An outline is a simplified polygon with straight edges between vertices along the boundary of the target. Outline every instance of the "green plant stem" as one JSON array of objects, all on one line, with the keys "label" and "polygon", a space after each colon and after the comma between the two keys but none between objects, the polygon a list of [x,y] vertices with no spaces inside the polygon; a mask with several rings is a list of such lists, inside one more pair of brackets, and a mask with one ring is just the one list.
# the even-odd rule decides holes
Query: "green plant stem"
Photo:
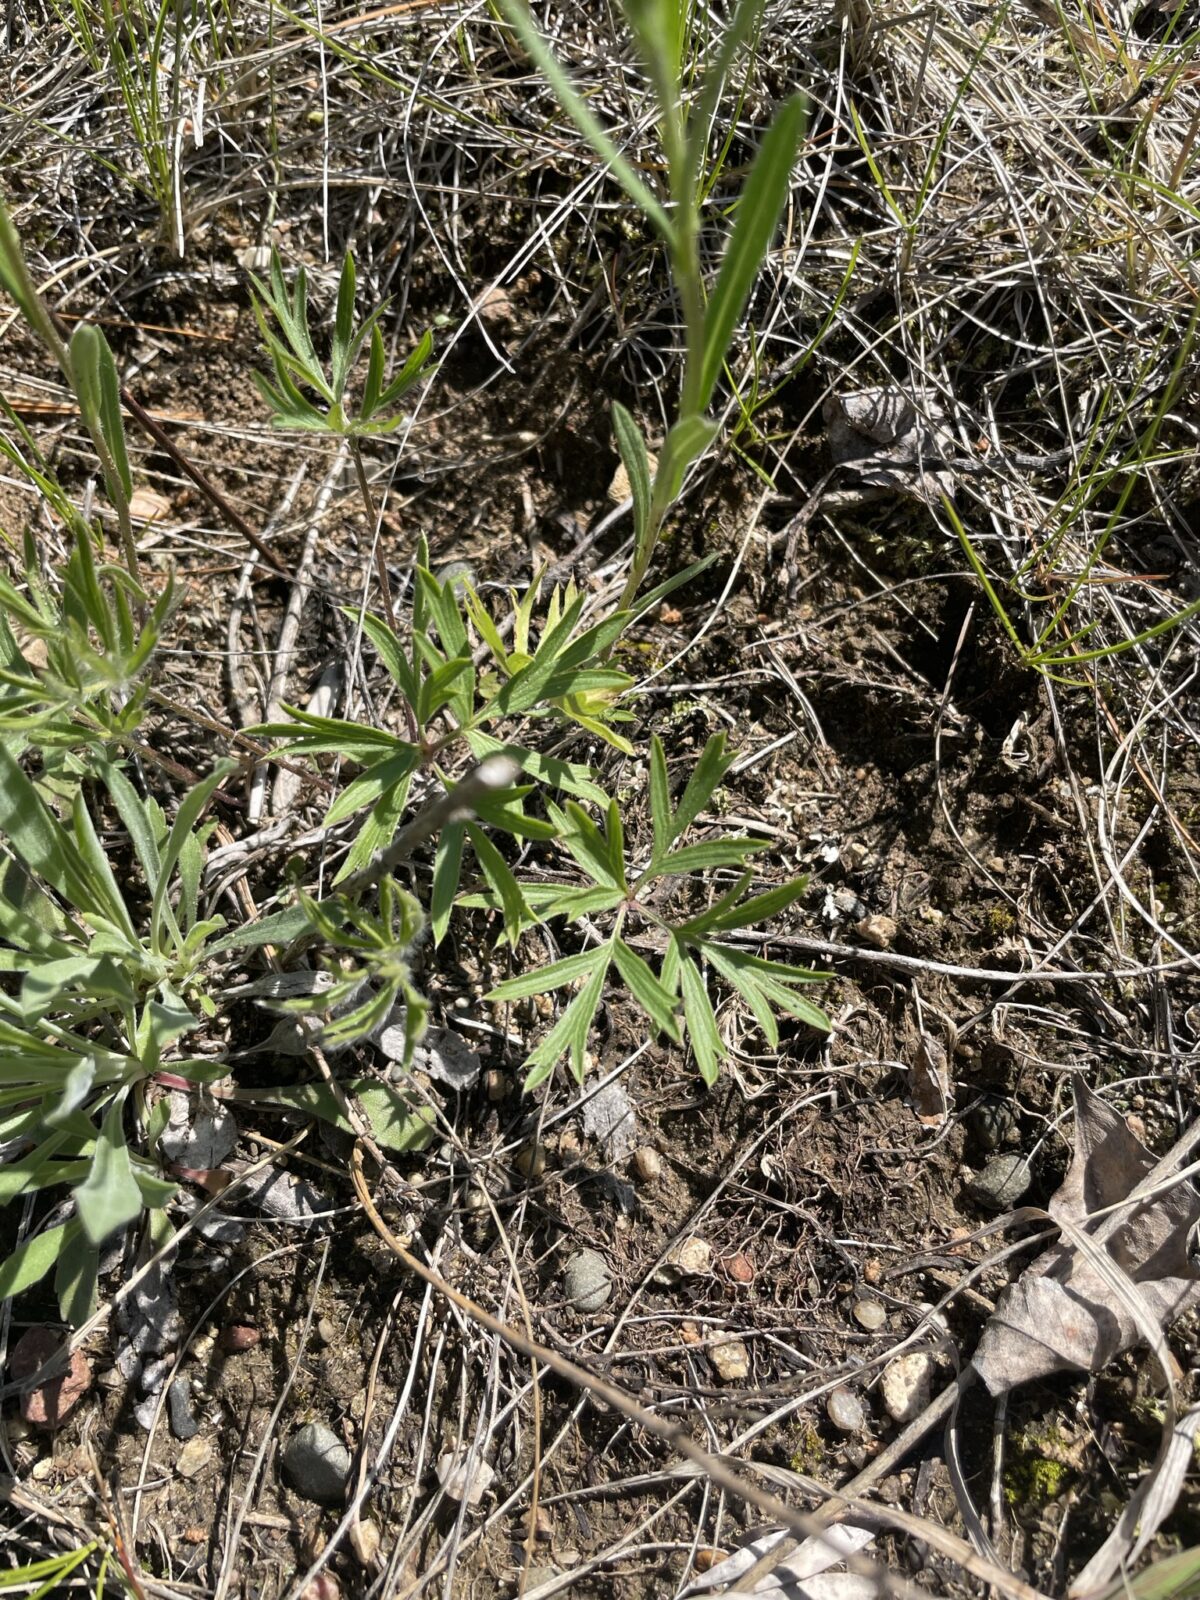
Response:
[{"label": "green plant stem", "polygon": [[354,436],[349,436],[349,443],[357,480],[364,504],[372,537],[376,572],[380,588],[384,619],[394,631],[396,625],[395,610],[385,560],[380,542],[380,523],[366,473],[359,442]]},{"label": "green plant stem", "polygon": [[[705,308],[699,257],[699,218],[693,195],[676,218],[675,241],[672,250],[672,265],[679,292],[684,325],[685,361],[678,420],[702,415],[701,388],[703,377],[704,323]],[[673,473],[663,453],[653,480],[650,507],[643,535],[635,549],[629,574],[617,605],[618,610],[629,609],[642,585],[658,543],[666,516],[675,500],[670,481]]]},{"label": "green plant stem", "polygon": [[[126,567],[134,581],[141,585],[140,566],[133,531],[129,504],[122,487],[119,473],[100,427],[85,418],[92,444],[100,463],[108,495],[116,514],[121,544]],[[74,390],[75,386],[70,365],[64,375]],[[139,610],[144,621],[144,605],[140,605]]]}]

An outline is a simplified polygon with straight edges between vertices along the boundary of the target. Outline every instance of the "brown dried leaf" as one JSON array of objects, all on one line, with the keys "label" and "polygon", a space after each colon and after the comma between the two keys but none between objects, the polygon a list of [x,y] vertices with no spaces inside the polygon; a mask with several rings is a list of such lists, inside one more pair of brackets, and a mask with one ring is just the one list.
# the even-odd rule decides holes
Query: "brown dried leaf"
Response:
[{"label": "brown dried leaf", "polygon": [[[1107,1252],[1133,1290],[1122,1294],[1114,1281],[1115,1273],[1101,1271],[1068,1242],[1061,1242],[1037,1257],[1020,1280],[1002,1293],[975,1352],[974,1365],[993,1396],[1059,1370],[1099,1371],[1117,1354],[1146,1340],[1130,1302],[1134,1294],[1143,1314],[1164,1328],[1200,1300],[1200,1276],[1188,1255],[1188,1236],[1200,1220],[1200,1201],[1190,1183],[1184,1182],[1132,1209],[1107,1238]],[[1127,1198],[1155,1165],[1155,1159],[1115,1111],[1081,1081],[1077,1082],[1075,1150],[1067,1176],[1049,1204],[1050,1215],[1066,1227],[1080,1228],[1093,1237],[1102,1223],[1087,1219]]]},{"label": "brown dried leaf", "polygon": [[946,1050],[938,1040],[925,1031],[920,1031],[909,1066],[909,1082],[914,1112],[925,1126],[940,1127],[945,1121],[953,1104],[953,1086],[948,1071]]}]

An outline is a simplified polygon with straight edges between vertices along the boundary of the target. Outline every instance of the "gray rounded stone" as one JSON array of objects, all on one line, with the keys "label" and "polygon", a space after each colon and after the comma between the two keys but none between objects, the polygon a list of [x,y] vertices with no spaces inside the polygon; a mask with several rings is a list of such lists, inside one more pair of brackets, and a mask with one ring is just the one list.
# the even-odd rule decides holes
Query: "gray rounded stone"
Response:
[{"label": "gray rounded stone", "polygon": [[1022,1156],[1010,1153],[993,1156],[971,1180],[968,1186],[971,1193],[981,1206],[998,1213],[1016,1206],[1032,1184],[1032,1174],[1029,1162]]},{"label": "gray rounded stone", "polygon": [[612,1291],[612,1276],[607,1262],[603,1255],[593,1249],[583,1249],[572,1255],[567,1261],[564,1271],[564,1291],[566,1300],[579,1312],[591,1312],[600,1309],[610,1298]]},{"label": "gray rounded stone", "polygon": [[291,1437],[284,1452],[283,1463],[286,1474],[296,1491],[305,1498],[320,1504],[331,1505],[341,1503],[350,1472],[352,1458],[346,1447],[328,1427],[317,1423],[308,1423],[299,1428]]},{"label": "gray rounded stone", "polygon": [[973,1107],[969,1115],[970,1130],[979,1148],[986,1153],[994,1152],[1003,1145],[1018,1138],[1019,1128],[1016,1115],[1008,1101],[994,1096],[984,1098]]}]

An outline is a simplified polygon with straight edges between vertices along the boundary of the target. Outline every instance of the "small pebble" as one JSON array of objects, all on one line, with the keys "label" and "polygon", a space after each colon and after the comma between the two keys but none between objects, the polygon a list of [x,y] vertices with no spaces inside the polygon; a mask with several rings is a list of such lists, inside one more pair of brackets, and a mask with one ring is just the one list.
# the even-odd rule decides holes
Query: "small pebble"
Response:
[{"label": "small pebble", "polygon": [[655,1281],[669,1285],[677,1283],[684,1278],[708,1275],[712,1267],[712,1250],[709,1242],[699,1236],[690,1236],[673,1248],[660,1268],[654,1274]]},{"label": "small pebble", "polygon": [[337,1330],[331,1319],[323,1316],[318,1321],[316,1330],[319,1339],[325,1344],[331,1344],[337,1339]]},{"label": "small pebble", "polygon": [[1009,1102],[994,1096],[987,1096],[977,1103],[969,1112],[969,1125],[972,1136],[980,1149],[988,1153],[996,1151],[1002,1145],[1016,1137],[1019,1123]]},{"label": "small pebble", "polygon": [[299,1600],[342,1600],[342,1590],[338,1579],[332,1574],[326,1571],[322,1571],[306,1585],[300,1593]]},{"label": "small pebble", "polygon": [[369,1567],[375,1563],[381,1543],[381,1537],[377,1524],[369,1518],[352,1523],[348,1533],[349,1542],[356,1558],[362,1566]]},{"label": "small pebble", "polygon": [[660,1153],[651,1146],[640,1146],[634,1153],[632,1159],[634,1174],[638,1181],[644,1183],[658,1182],[662,1174],[663,1162]]},{"label": "small pebble", "polygon": [[[26,1422],[37,1428],[54,1428],[60,1425],[89,1390],[92,1383],[92,1368],[82,1351],[77,1350],[69,1357],[61,1374],[20,1396],[20,1414]],[[45,1326],[32,1326],[24,1333],[12,1349],[9,1359],[10,1376],[18,1382],[29,1377],[61,1350],[66,1340]]]},{"label": "small pebble", "polygon": [[228,1353],[242,1353],[255,1347],[260,1341],[261,1335],[257,1328],[244,1324],[232,1324],[223,1329],[219,1341],[221,1349]]},{"label": "small pebble", "polygon": [[880,1391],[884,1406],[889,1416],[898,1423],[905,1424],[912,1421],[928,1407],[931,1397],[931,1381],[934,1364],[931,1356],[921,1351],[894,1358],[884,1370],[880,1382]]},{"label": "small pebble", "polygon": [[171,1384],[167,1396],[167,1401],[171,1431],[178,1440],[185,1441],[192,1439],[200,1430],[191,1410],[191,1388],[188,1380],[178,1376]]},{"label": "small pebble", "polygon": [[750,1256],[743,1252],[739,1252],[725,1259],[722,1264],[730,1280],[740,1285],[748,1285],[754,1281],[756,1274],[754,1263]]},{"label": "small pebble", "polygon": [[857,1396],[847,1389],[838,1387],[831,1391],[827,1397],[826,1408],[829,1419],[838,1430],[847,1433],[861,1432],[865,1424],[865,1414],[863,1406]]},{"label": "small pebble", "polygon": [[880,950],[890,949],[895,940],[898,930],[895,920],[885,915],[869,914],[855,924],[855,931],[864,942]]},{"label": "small pebble", "polygon": [[584,1249],[577,1252],[568,1259],[564,1271],[564,1294],[567,1302],[580,1312],[591,1312],[600,1309],[612,1295],[612,1277],[606,1258],[595,1250]]},{"label": "small pebble", "polygon": [[878,1331],[886,1322],[886,1310],[878,1301],[867,1298],[856,1301],[853,1313],[860,1325],[869,1332]]},{"label": "small pebble", "polygon": [[489,1102],[496,1103],[505,1099],[511,1090],[511,1081],[506,1073],[492,1068],[485,1075],[484,1080],[486,1096]]},{"label": "small pebble", "polygon": [[994,1155],[970,1181],[968,1186],[972,1195],[982,1207],[997,1213],[1007,1211],[1016,1205],[1031,1186],[1032,1174],[1028,1160],[1014,1153]]},{"label": "small pebble", "polygon": [[514,1164],[519,1172],[530,1181],[535,1181],[543,1175],[546,1165],[546,1151],[544,1146],[537,1142],[529,1142],[517,1154]]},{"label": "small pebble", "polygon": [[521,1527],[522,1535],[527,1538],[532,1535],[533,1539],[540,1542],[550,1542],[554,1536],[554,1524],[552,1515],[546,1507],[539,1504],[532,1520],[532,1528],[530,1522],[530,1515],[527,1510],[522,1520]]},{"label": "small pebble", "polygon": [[305,1498],[320,1504],[334,1505],[342,1500],[351,1466],[351,1458],[348,1449],[328,1427],[317,1423],[307,1423],[292,1435],[283,1454],[283,1465],[289,1480],[298,1493]]},{"label": "small pebble", "polygon": [[175,1469],[178,1475],[185,1479],[191,1479],[195,1477],[215,1459],[215,1448],[210,1436],[197,1434],[186,1442],[176,1462]]},{"label": "small pebble", "polygon": [[724,1382],[733,1382],[743,1380],[749,1375],[750,1367],[749,1351],[742,1340],[734,1338],[712,1344],[707,1351],[708,1358],[719,1378]]}]

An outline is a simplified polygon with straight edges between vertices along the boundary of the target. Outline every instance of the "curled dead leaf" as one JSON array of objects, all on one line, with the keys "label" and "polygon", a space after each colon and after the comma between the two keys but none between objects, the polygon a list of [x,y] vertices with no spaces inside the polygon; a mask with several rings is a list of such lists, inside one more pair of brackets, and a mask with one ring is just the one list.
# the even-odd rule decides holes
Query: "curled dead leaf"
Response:
[{"label": "curled dead leaf", "polygon": [[1061,1370],[1099,1371],[1118,1354],[1145,1341],[1147,1318],[1162,1330],[1200,1300],[1200,1274],[1188,1253],[1188,1237],[1200,1221],[1200,1199],[1188,1181],[1129,1209],[1107,1226],[1094,1215],[1126,1200],[1155,1165],[1155,1158],[1132,1133],[1123,1118],[1080,1080],[1076,1085],[1075,1152],[1064,1181],[1049,1203],[1049,1215],[1067,1231],[1081,1231],[1106,1249],[1112,1266],[1065,1239],[1035,1259],[1020,1280],[1002,1293],[977,1347],[973,1365],[993,1395]]}]

